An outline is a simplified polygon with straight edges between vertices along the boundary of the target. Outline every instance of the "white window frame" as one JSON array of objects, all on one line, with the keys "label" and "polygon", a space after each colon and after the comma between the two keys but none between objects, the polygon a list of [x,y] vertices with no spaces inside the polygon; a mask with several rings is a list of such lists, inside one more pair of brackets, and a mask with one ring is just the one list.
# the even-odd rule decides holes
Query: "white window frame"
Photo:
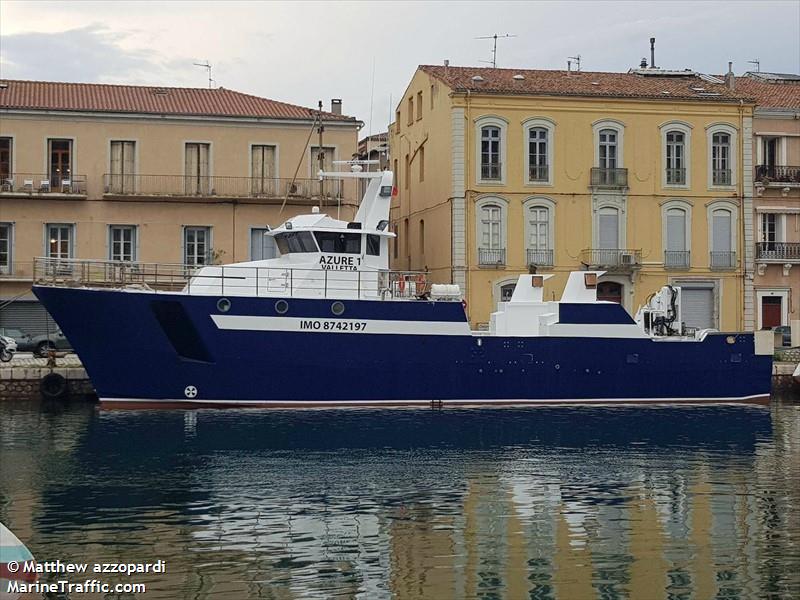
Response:
[{"label": "white window frame", "polygon": [[531,237],[529,211],[533,208],[545,208],[548,212],[548,237],[546,250],[553,252],[553,260],[552,265],[556,263],[555,256],[555,226],[556,202],[547,197],[542,197],[537,196],[526,199],[523,203],[524,234],[525,238],[523,246],[525,251],[525,260],[527,265],[527,252],[529,249],[534,250],[539,250],[530,247],[530,239]]},{"label": "white window frame", "polygon": [[[485,115],[475,120],[475,179],[477,184],[488,186],[498,186],[505,185],[506,181],[507,166],[506,162],[507,156],[508,122],[505,118],[493,115]],[[482,179],[482,163],[481,159],[482,149],[482,127],[492,126],[500,128],[499,156],[500,166],[500,178],[489,180]]]},{"label": "white window frame", "polygon": [[508,226],[508,201],[499,196],[493,195],[486,195],[477,199],[474,206],[475,214],[475,232],[476,238],[475,249],[475,253],[476,264],[480,264],[479,257],[479,251],[481,247],[482,233],[482,224],[481,213],[483,208],[488,205],[496,205],[500,207],[500,249],[506,250],[506,261],[508,261],[507,228]]},{"label": "white window frame", "polygon": [[[738,168],[737,162],[738,156],[738,129],[733,125],[729,123],[718,122],[710,124],[706,128],[707,154],[707,186],[709,190],[735,190],[737,186]],[[725,133],[730,135],[730,154],[729,158],[731,175],[731,185],[714,185],[713,180],[713,136],[718,133]]]},{"label": "white window frame", "polygon": [[661,204],[662,236],[662,256],[666,262],[666,256],[665,252],[668,251],[668,228],[667,217],[670,210],[675,209],[679,209],[684,211],[685,215],[684,229],[685,233],[685,245],[684,250],[689,253],[689,263],[686,268],[691,267],[692,255],[691,257],[692,247],[692,212],[693,206],[690,201],[683,199],[672,199]]},{"label": "white window frame", "polygon": [[[248,260],[253,261],[258,259],[253,259],[252,248],[252,239],[254,231],[270,231],[271,229],[268,225],[256,226],[251,225],[248,229]],[[279,256],[278,252],[275,257]]]},{"label": "white window frame", "polygon": [[758,230],[757,233],[759,242],[767,242],[768,240],[764,239],[763,223],[764,223],[766,215],[775,215],[775,230],[776,236],[775,243],[786,242],[786,213],[770,212],[758,212],[757,226]]},{"label": "white window frame", "polygon": [[137,225],[127,224],[109,224],[107,230],[107,255],[109,260],[113,261],[118,260],[123,261],[122,259],[117,259],[113,258],[114,243],[113,236],[114,229],[130,229],[132,232],[131,257],[130,261],[124,261],[125,262],[134,262],[138,261],[139,251],[139,229]]},{"label": "white window frame", "polygon": [[43,224],[44,233],[43,256],[49,258],[50,258],[50,227],[68,227],[70,231],[70,240],[67,259],[75,259],[77,243],[76,245],[77,228],[75,223],[59,222],[49,222]]},{"label": "white window frame", "polygon": [[184,265],[195,266],[207,266],[211,264],[211,262],[207,262],[201,265],[187,263],[187,241],[186,237],[188,229],[206,229],[208,238],[206,244],[207,259],[211,259],[211,253],[213,250],[213,227],[209,225],[182,225],[182,260]]},{"label": "white window frame", "polygon": [[627,212],[623,204],[619,201],[615,201],[612,199],[601,199],[596,205],[593,211],[592,226],[592,249],[600,249],[599,242],[599,217],[602,209],[607,208],[612,208],[618,211],[619,218],[618,227],[618,242],[617,249],[627,249]]},{"label": "white window frame", "polygon": [[[678,120],[673,120],[662,123],[659,127],[661,138],[662,172],[662,187],[666,189],[689,189],[691,186],[691,135],[693,127],[690,123]],[[667,134],[671,132],[681,132],[684,136],[684,154],[683,159],[685,171],[685,184],[669,184],[667,180]]]},{"label": "white window frame", "polygon": [[8,264],[4,265],[0,264],[0,274],[5,275],[11,275],[14,271],[14,222],[2,221],[0,225],[8,228]]},{"label": "white window frame", "polygon": [[[523,149],[524,161],[523,184],[529,187],[553,187],[554,153],[554,144],[556,123],[551,119],[544,117],[527,118],[522,124],[523,130]],[[546,180],[540,181],[534,181],[530,179],[530,164],[529,141],[529,131],[536,128],[544,128],[547,132],[547,156],[548,176]]]},{"label": "white window frame", "polygon": [[600,168],[600,155],[599,151],[600,137],[600,131],[607,129],[616,131],[617,135],[617,144],[616,169],[625,168],[624,155],[624,137],[625,125],[623,122],[613,119],[605,119],[592,122],[594,150],[594,167]]},{"label": "white window frame", "polygon": [[[708,242],[708,253],[709,266],[711,266],[711,253],[715,251],[713,245],[714,235],[713,214],[718,210],[723,210],[728,211],[731,215],[730,232],[730,252],[734,252],[734,264],[728,269],[735,269],[740,258],[737,244],[738,240],[737,235],[737,230],[738,224],[737,220],[739,207],[736,203],[725,200],[717,200],[707,204]],[[725,267],[715,267],[713,268],[720,269]]]}]

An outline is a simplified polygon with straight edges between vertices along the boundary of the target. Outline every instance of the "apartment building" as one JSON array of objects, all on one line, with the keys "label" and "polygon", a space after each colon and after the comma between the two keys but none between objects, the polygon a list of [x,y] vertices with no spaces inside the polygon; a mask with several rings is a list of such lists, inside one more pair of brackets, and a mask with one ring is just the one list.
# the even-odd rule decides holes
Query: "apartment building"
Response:
[{"label": "apartment building", "polygon": [[479,326],[487,322],[498,301],[509,298],[519,274],[533,270],[554,276],[546,282],[546,297],[560,297],[569,271],[588,268],[606,270],[598,286],[599,298],[620,302],[632,314],[650,293],[669,283],[684,287],[683,318],[689,326],[735,330],[752,326],[753,310],[745,305],[746,248],[752,248],[752,100],[733,89],[732,74],[723,79],[691,72],[644,68],[616,73],[454,67],[421,65],[409,82],[390,129],[390,152],[399,192],[392,210],[392,225],[399,236],[392,254],[395,268],[427,270],[432,281],[459,283],[465,293],[471,322]]},{"label": "apartment building", "polygon": [[737,89],[756,100],[753,124],[755,232],[753,302],[755,306],[756,328],[761,329],[790,325],[792,321],[800,320],[800,214],[800,75],[756,72],[736,79]]},{"label": "apartment building", "polygon": [[356,190],[340,181],[318,181],[319,160],[329,170],[334,160],[349,160],[356,152],[360,121],[341,114],[341,100],[333,100],[330,112],[322,112],[323,138],[320,146],[316,110],[225,89],[199,89],[2,80],[0,84],[0,305],[18,299],[0,310],[0,326],[22,326],[33,333],[41,328],[43,311],[29,292],[34,276],[33,257],[104,259],[112,261],[168,262],[196,265],[273,257],[275,251],[264,231],[314,206],[349,219],[357,205]]}]

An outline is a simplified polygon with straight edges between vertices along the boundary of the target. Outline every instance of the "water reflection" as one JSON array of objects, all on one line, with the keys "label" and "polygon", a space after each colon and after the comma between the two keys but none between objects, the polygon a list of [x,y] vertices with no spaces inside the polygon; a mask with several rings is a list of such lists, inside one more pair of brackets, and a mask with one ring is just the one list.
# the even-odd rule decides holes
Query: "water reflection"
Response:
[{"label": "water reflection", "polygon": [[16,532],[40,560],[167,560],[168,573],[136,580],[149,584],[145,598],[569,598],[800,598],[800,405],[776,404],[771,409],[744,407],[663,407],[418,410],[98,412],[87,406],[47,407],[24,403],[0,404],[0,519]]}]

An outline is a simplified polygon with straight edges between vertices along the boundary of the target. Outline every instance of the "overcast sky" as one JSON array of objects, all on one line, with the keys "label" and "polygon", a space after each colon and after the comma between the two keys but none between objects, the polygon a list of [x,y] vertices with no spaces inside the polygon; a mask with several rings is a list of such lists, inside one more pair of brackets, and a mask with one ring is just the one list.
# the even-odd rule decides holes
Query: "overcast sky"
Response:
[{"label": "overcast sky", "polygon": [[307,106],[316,106],[317,99],[343,98],[344,112],[365,121],[363,133],[384,131],[390,114],[390,97],[396,103],[418,64],[440,64],[446,58],[455,66],[485,66],[491,59],[491,40],[474,39],[498,33],[517,36],[498,40],[497,62],[500,67],[537,68],[566,68],[567,56],[581,55],[582,70],[625,71],[649,54],[649,37],[656,36],[656,65],[665,68],[690,68],[703,72],[724,73],[731,59],[737,74],[755,68],[746,61],[759,59],[762,71],[800,73],[800,0],[703,2],[324,2],[24,2],[1,0],[0,5],[0,74],[3,78],[202,87],[207,85],[206,71],[192,63],[210,60],[217,86]]}]

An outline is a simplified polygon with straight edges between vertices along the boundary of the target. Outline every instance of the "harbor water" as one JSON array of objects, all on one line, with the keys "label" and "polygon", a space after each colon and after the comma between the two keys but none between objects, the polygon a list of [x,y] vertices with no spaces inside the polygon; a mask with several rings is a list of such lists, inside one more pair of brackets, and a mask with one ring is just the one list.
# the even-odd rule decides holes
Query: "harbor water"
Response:
[{"label": "harbor water", "polygon": [[[776,400],[769,406],[665,406],[494,408],[488,409],[103,411],[87,403],[0,402],[0,518],[39,560],[90,564],[165,562],[164,573],[93,575],[105,583],[146,583],[146,593],[33,594],[36,598],[312,598],[705,599],[800,599],[800,405]],[[84,581],[87,575],[44,573],[39,581]]]}]

